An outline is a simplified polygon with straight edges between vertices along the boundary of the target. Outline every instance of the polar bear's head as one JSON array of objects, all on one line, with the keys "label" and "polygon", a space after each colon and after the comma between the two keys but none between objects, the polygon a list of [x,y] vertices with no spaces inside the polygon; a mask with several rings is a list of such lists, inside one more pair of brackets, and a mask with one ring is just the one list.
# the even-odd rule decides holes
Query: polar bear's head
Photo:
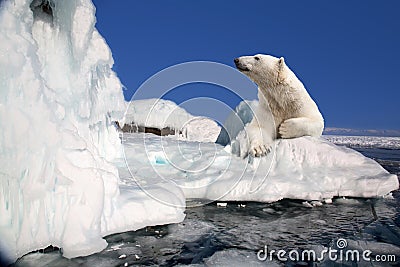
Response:
[{"label": "polar bear's head", "polygon": [[274,83],[278,84],[283,82],[285,79],[287,68],[283,57],[278,58],[268,55],[257,54],[253,56],[244,56],[234,59],[235,64],[238,70],[242,72],[257,84],[262,85],[266,83]]}]

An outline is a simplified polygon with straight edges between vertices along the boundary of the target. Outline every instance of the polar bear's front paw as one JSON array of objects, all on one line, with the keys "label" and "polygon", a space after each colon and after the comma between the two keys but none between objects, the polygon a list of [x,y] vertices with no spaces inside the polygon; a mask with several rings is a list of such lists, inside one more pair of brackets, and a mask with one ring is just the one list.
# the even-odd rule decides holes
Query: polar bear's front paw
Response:
[{"label": "polar bear's front paw", "polygon": [[254,157],[259,157],[264,156],[270,152],[271,150],[271,146],[269,145],[262,144],[258,142],[254,142],[253,144],[252,142],[249,153]]},{"label": "polar bear's front paw", "polygon": [[282,136],[280,137],[285,139],[298,137],[299,132],[298,131],[296,122],[289,119],[289,120],[284,121],[280,126],[279,129],[279,135]]}]

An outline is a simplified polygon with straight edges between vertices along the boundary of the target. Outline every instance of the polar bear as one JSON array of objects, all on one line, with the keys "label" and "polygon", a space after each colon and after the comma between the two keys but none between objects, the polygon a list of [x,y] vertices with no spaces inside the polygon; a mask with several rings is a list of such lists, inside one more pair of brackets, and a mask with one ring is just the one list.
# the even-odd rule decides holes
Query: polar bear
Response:
[{"label": "polar bear", "polygon": [[247,76],[258,85],[258,91],[259,105],[251,122],[247,125],[245,129],[249,138],[250,146],[248,153],[255,157],[263,156],[271,151],[273,141],[278,138],[294,138],[304,136],[312,136],[317,137],[321,136],[324,126],[324,120],[316,104],[310,96],[301,82],[285,63],[284,57],[278,58],[269,55],[258,54],[254,56],[244,56],[234,59],[235,64],[238,70]]}]

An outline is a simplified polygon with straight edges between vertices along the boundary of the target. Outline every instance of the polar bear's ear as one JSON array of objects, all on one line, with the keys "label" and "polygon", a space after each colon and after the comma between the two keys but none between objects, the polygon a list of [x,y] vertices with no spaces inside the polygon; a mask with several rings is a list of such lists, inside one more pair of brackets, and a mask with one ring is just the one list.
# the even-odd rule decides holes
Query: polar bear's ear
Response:
[{"label": "polar bear's ear", "polygon": [[278,83],[280,83],[280,84],[284,82],[285,78],[285,73],[284,75],[285,69],[285,62],[284,57],[281,57],[278,61]]},{"label": "polar bear's ear", "polygon": [[280,57],[279,61],[279,65],[280,67],[284,65],[285,63],[284,57]]}]

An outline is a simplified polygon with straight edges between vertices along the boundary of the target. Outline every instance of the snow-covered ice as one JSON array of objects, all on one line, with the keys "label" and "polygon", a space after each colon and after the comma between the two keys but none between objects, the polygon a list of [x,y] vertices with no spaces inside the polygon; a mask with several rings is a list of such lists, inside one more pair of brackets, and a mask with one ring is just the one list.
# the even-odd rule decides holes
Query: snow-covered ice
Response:
[{"label": "snow-covered ice", "polygon": [[323,139],[307,137],[276,141],[276,149],[265,157],[248,160],[233,155],[222,146],[217,144],[182,141],[172,137],[160,137],[149,134],[125,134],[124,148],[129,166],[142,166],[133,170],[134,182],[145,185],[149,183],[167,182],[180,188],[188,199],[203,199],[227,201],[250,201],[273,202],[284,198],[308,200],[324,200],[339,196],[362,197],[378,197],[383,196],[398,188],[398,180],[396,175],[390,174],[376,162],[351,149],[337,146]]},{"label": "snow-covered ice", "polygon": [[367,136],[342,136],[324,135],[323,138],[338,145],[343,145],[351,147],[375,148],[394,149],[400,149],[400,137],[389,137]]},{"label": "snow-covered ice", "polygon": [[185,122],[191,120],[193,116],[177,105],[173,101],[151,98],[153,99],[134,100],[128,103],[128,107],[125,116],[125,122],[129,123],[133,122],[138,125],[157,128],[163,128],[168,127],[179,130],[183,128]]},{"label": "snow-covered ice", "polygon": [[1,1],[0,14],[0,199],[0,249],[10,262],[31,251],[51,245],[62,248],[64,257],[74,257],[99,252],[108,245],[102,237],[111,233],[137,229],[147,225],[177,222],[183,220],[184,198],[174,188],[150,186],[148,191],[166,198],[169,203],[177,203],[177,206],[168,206],[147,196],[138,186],[119,187],[119,175],[115,161],[122,156],[121,142],[112,122],[122,118],[126,107],[119,80],[112,70],[113,61],[109,47],[95,27],[95,8],[90,0],[59,0],[41,1],[22,0],[18,1]]},{"label": "snow-covered ice", "polygon": [[135,125],[162,129],[167,127],[176,131],[176,134],[188,141],[209,142],[215,142],[220,134],[221,127],[212,119],[205,117],[194,116],[190,114],[184,109],[171,101],[162,99],[144,99],[142,100],[134,100],[130,101],[124,118],[124,123],[134,123]]}]

